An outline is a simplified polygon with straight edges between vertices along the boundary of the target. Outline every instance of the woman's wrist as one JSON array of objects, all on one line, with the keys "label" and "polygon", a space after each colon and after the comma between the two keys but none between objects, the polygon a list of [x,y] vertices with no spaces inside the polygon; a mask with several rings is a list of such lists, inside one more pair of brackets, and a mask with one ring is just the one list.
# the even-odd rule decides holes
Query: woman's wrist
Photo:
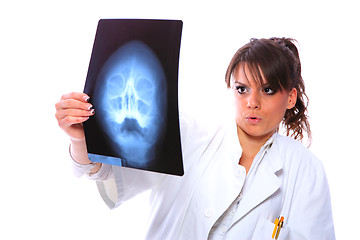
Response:
[{"label": "woman's wrist", "polygon": [[69,150],[71,158],[77,163],[81,164],[82,165],[88,165],[92,163],[89,159],[88,157],[86,143],[85,139],[81,140],[71,139],[70,147]]}]

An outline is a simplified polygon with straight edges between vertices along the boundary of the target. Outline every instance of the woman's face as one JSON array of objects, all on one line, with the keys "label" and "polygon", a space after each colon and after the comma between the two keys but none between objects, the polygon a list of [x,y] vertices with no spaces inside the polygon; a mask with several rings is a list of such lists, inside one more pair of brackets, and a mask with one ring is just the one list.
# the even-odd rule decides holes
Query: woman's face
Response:
[{"label": "woman's face", "polygon": [[254,80],[249,70],[246,66],[244,67],[238,67],[233,76],[232,88],[234,89],[235,109],[236,122],[239,130],[249,136],[262,139],[267,139],[275,132],[283,118],[286,110],[294,107],[297,99],[297,90],[294,88],[289,92],[285,90],[274,91],[265,79],[264,84],[261,85]]}]

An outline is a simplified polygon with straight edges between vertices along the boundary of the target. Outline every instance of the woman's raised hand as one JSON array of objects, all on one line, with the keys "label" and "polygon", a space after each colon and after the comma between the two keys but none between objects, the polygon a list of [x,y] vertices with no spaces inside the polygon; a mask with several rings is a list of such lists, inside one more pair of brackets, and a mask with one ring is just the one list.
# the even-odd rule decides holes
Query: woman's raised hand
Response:
[{"label": "woman's raised hand", "polygon": [[55,116],[61,129],[74,141],[84,141],[85,137],[83,126],[83,122],[89,119],[90,116],[94,115],[95,112],[92,105],[88,102],[90,97],[84,93],[73,92],[71,93],[65,94],[61,97],[60,101],[55,104],[56,112]]}]

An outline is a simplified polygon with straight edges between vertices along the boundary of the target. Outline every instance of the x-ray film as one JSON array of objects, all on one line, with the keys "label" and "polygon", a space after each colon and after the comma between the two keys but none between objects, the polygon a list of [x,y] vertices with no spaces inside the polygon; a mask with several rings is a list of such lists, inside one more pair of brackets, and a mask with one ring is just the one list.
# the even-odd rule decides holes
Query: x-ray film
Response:
[{"label": "x-ray film", "polygon": [[178,100],[178,67],[182,25],[182,20],[120,19],[101,19],[98,24],[87,77],[84,90],[89,96],[95,110],[95,115],[84,123],[85,134],[89,159],[94,162],[100,162],[108,164],[176,175],[183,175],[183,169],[179,125]]}]

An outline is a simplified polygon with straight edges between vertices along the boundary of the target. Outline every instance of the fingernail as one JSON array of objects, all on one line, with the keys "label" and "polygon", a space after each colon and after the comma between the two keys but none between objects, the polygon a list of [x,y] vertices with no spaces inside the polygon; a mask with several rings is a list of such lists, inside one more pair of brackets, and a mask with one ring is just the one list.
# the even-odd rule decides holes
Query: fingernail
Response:
[{"label": "fingernail", "polygon": [[93,109],[93,105],[91,105],[88,107],[88,111],[89,110]]},{"label": "fingernail", "polygon": [[90,97],[86,96],[85,95],[84,99],[87,103],[90,99]]},{"label": "fingernail", "polygon": [[90,113],[93,114],[95,113],[95,109],[91,109]]}]

